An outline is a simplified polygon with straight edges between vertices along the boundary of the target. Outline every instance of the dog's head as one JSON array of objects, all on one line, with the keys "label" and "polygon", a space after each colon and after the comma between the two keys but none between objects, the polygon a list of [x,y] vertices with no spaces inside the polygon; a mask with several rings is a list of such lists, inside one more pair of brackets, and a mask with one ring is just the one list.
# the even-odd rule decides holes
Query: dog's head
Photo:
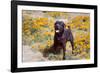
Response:
[{"label": "dog's head", "polygon": [[57,33],[62,33],[64,30],[65,25],[63,21],[56,21],[54,26],[56,34]]}]

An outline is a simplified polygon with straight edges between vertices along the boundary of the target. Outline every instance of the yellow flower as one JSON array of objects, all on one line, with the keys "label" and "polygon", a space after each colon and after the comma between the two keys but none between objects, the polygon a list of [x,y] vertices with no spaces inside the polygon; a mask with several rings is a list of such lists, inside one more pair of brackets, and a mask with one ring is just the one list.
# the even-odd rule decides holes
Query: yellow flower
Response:
[{"label": "yellow flower", "polygon": [[55,33],[49,32],[45,32],[44,35],[53,35]]},{"label": "yellow flower", "polygon": [[38,24],[36,25],[42,26],[48,24],[48,18],[35,18],[37,19],[33,21],[33,24]]},{"label": "yellow flower", "polygon": [[32,48],[35,48],[34,44],[33,46],[32,44]]},{"label": "yellow flower", "polygon": [[52,43],[52,41],[50,40],[47,41],[48,46],[50,46]]},{"label": "yellow flower", "polygon": [[40,49],[44,49],[45,47],[45,45],[40,45],[39,47]]},{"label": "yellow flower", "polygon": [[32,38],[34,41],[34,36],[32,34]]}]

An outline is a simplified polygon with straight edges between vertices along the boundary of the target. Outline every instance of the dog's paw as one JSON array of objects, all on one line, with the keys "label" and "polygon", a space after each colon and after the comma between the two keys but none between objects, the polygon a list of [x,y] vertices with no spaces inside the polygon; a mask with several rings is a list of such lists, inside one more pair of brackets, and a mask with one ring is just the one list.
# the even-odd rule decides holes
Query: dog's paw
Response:
[{"label": "dog's paw", "polygon": [[65,56],[64,58],[63,56],[63,60],[66,60]]}]

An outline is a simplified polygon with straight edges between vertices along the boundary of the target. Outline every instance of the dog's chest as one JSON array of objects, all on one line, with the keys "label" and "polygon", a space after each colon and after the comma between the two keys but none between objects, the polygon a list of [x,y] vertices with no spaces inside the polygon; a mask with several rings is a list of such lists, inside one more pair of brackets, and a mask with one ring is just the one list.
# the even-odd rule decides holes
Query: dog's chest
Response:
[{"label": "dog's chest", "polygon": [[66,42],[66,36],[63,35],[57,38],[58,42],[62,43]]}]

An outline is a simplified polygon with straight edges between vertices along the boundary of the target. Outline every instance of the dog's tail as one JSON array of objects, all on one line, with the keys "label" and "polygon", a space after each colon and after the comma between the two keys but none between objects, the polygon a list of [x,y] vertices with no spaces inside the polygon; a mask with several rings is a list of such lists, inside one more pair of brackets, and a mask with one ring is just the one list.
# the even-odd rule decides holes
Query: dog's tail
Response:
[{"label": "dog's tail", "polygon": [[69,29],[71,29],[69,25],[68,28]]}]

